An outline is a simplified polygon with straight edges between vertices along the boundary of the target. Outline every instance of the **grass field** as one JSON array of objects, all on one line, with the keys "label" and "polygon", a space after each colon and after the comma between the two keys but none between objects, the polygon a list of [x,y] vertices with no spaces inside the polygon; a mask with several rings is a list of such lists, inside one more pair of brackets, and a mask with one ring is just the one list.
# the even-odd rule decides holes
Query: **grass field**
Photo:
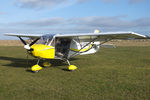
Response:
[{"label": "grass field", "polygon": [[79,56],[71,60],[71,63],[79,67],[76,71],[70,72],[66,70],[67,64],[63,62],[57,61],[53,62],[53,67],[48,68],[44,68],[43,70],[38,73],[31,73],[28,69],[34,64],[37,62],[31,56],[29,59],[29,65],[27,65],[25,52],[26,52],[23,48],[19,46],[15,47],[9,46],[0,46],[0,100],[150,100],[150,46],[136,47],[138,46],[130,47],[104,48],[101,49],[98,53],[90,55]]}]

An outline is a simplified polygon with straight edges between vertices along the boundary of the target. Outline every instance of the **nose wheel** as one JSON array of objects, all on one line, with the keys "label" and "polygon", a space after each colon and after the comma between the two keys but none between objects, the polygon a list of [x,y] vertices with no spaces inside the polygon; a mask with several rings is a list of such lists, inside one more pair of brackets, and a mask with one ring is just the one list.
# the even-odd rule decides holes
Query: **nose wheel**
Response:
[{"label": "nose wheel", "polygon": [[46,68],[52,66],[52,64],[48,62],[44,62],[43,65],[43,67],[42,67],[39,65],[40,59],[38,59],[37,64],[32,66],[31,69],[32,72],[36,73],[43,69],[44,66]]},{"label": "nose wheel", "polygon": [[36,73],[43,69],[39,64],[40,60],[41,59],[38,59],[37,64],[32,66],[31,69],[32,72]]},{"label": "nose wheel", "polygon": [[42,67],[37,64],[31,67],[31,71],[36,73],[43,69]]}]

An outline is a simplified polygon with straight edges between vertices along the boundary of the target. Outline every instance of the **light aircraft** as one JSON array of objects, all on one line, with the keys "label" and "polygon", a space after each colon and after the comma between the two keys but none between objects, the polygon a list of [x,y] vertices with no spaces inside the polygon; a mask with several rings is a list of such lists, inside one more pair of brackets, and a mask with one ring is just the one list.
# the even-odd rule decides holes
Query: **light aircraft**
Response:
[{"label": "light aircraft", "polygon": [[[59,59],[67,62],[69,66],[68,65],[68,70],[72,71],[78,68],[74,65],[71,65],[69,61],[69,59],[75,56],[80,55],[92,54],[97,52],[100,48],[100,46],[109,41],[113,39],[142,39],[147,38],[147,36],[140,34],[132,32],[99,32],[99,30],[96,30],[92,33],[86,33],[68,34],[27,34],[8,33],[5,33],[5,35],[11,36],[15,36],[19,38],[22,42],[24,44],[24,48],[27,50],[28,54],[29,54],[38,59],[37,64],[32,66],[31,69],[33,72],[37,72],[41,70],[42,68],[39,64],[40,60],[43,59]],[[21,37],[26,37],[32,40],[33,41],[29,44],[26,44],[28,43]],[[51,66],[51,64],[47,62],[45,62],[44,61],[43,66]]]}]

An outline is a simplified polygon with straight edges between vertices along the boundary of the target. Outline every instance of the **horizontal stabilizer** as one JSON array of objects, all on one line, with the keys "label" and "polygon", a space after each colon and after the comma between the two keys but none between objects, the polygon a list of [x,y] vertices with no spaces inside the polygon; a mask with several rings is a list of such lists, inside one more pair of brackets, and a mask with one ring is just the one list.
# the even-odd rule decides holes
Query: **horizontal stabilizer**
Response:
[{"label": "horizontal stabilizer", "polygon": [[106,48],[116,48],[116,46],[112,44],[102,44],[101,47]]}]

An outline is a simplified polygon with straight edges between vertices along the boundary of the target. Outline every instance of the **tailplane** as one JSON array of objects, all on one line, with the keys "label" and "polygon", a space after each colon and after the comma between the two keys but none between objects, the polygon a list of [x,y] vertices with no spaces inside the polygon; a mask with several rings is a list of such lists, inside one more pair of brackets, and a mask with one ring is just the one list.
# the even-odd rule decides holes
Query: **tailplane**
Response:
[{"label": "tailplane", "polygon": [[93,31],[95,32],[93,33],[99,33],[101,32],[97,29]]}]

